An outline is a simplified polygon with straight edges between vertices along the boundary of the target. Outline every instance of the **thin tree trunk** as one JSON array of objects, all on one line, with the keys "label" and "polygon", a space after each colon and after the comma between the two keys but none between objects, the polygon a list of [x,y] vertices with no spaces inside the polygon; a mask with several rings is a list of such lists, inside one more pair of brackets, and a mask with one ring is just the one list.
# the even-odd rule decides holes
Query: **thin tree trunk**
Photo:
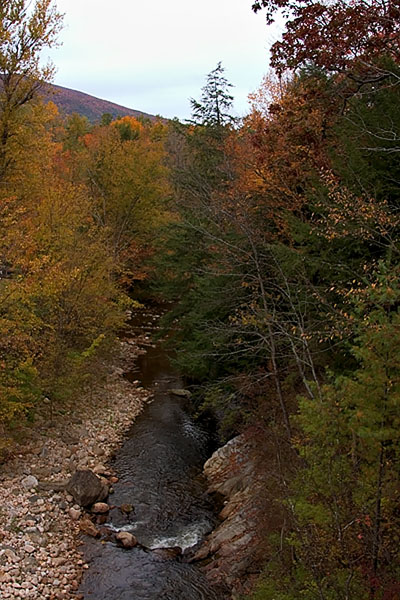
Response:
[{"label": "thin tree trunk", "polygon": [[[268,333],[270,344],[271,360],[276,391],[281,409],[284,422],[288,437],[289,443],[291,440],[291,429],[289,416],[285,400],[283,396],[282,389],[279,377],[278,367],[276,357],[276,348],[274,336],[274,333],[270,324],[268,324]],[[268,312],[268,305],[266,299],[266,294],[258,257],[257,250],[251,236],[248,236],[249,241],[251,246],[255,265],[257,272],[257,276],[260,289],[263,307],[266,315]]]},{"label": "thin tree trunk", "polygon": [[[381,520],[382,516],[381,512],[382,506],[382,490],[385,465],[385,448],[383,442],[381,442],[378,471],[377,486],[376,494],[374,527],[373,538],[372,564],[374,577],[376,577],[379,561]],[[370,595],[371,599],[375,598],[376,587],[374,582],[371,588]]]}]

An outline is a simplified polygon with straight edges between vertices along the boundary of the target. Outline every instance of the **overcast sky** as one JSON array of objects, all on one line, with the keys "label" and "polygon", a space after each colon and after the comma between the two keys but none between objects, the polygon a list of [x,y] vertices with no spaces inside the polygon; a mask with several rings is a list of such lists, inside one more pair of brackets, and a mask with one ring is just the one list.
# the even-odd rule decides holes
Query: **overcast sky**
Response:
[{"label": "overcast sky", "polygon": [[51,52],[51,57],[57,68],[55,83],[115,102],[124,106],[167,117],[184,119],[190,116],[190,96],[199,99],[206,76],[221,60],[228,80],[234,85],[235,113],[242,116],[247,110],[247,95],[258,87],[268,68],[268,49],[276,37],[275,30],[267,29],[264,13],[254,14],[251,9],[252,0],[123,0],[56,0],[57,8],[65,14],[63,30],[60,35],[62,46]]}]

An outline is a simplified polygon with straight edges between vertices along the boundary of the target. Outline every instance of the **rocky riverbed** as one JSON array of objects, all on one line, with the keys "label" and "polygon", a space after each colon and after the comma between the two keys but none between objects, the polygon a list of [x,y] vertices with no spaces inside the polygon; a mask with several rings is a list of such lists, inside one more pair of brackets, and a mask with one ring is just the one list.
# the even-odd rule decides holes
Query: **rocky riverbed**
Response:
[{"label": "rocky riverbed", "polygon": [[[183,563],[161,550],[146,554],[136,547],[136,538],[128,532],[114,533],[101,525],[109,517],[93,513],[130,512],[131,508],[118,492],[119,483],[108,464],[116,449],[121,455],[121,444],[132,424],[152,397],[151,392],[141,387],[132,368],[140,354],[146,354],[139,362],[146,361],[150,364],[141,374],[144,385],[148,385],[145,374],[148,370],[154,380],[154,348],[147,334],[138,332],[136,338],[120,341],[120,348],[112,364],[103,365],[104,376],[99,383],[73,405],[60,408],[51,415],[49,405],[37,416],[33,426],[25,429],[22,443],[14,446],[6,462],[0,465],[0,599],[69,600],[83,598],[82,578],[90,588],[91,580],[82,576],[89,567],[81,551],[82,533],[95,537],[93,548],[114,548],[116,544],[131,549],[136,558],[144,556],[146,569],[154,563],[161,588],[173,580],[173,597],[186,597],[179,587],[181,582],[187,592],[190,579],[199,597],[215,597],[187,562],[191,562],[202,570],[214,590],[221,590],[216,597],[238,598],[250,591],[259,574],[268,549],[265,544],[268,534],[281,531],[283,519],[274,503],[275,489],[278,485],[279,459],[266,441],[270,436],[261,428],[250,428],[215,452],[205,465],[204,474],[208,482],[208,491],[222,505],[217,526]],[[81,501],[68,483],[73,474],[90,470],[99,475],[103,486],[116,484],[115,494],[109,495],[108,504],[99,505],[93,512],[92,502]],[[152,419],[162,418],[161,432],[165,431],[165,408],[164,401]],[[183,435],[192,434],[193,427],[182,417]],[[173,420],[181,412],[172,404]],[[157,393],[165,394],[164,387],[157,382]],[[148,585],[153,586],[154,580],[147,581],[148,572],[142,571]],[[173,386],[167,376],[166,389]],[[141,473],[135,468],[135,482]],[[130,558],[128,568],[137,565]],[[134,425],[142,421],[147,412]]]},{"label": "rocky riverbed", "polygon": [[1,599],[66,600],[83,597],[77,592],[83,572],[87,567],[79,549],[80,544],[79,533],[85,518],[81,509],[65,489],[65,483],[77,469],[91,469],[100,474],[108,470],[103,466],[121,442],[125,433],[150,398],[149,392],[140,387],[137,381],[129,382],[122,376],[149,342],[144,335],[134,340],[122,341],[112,365],[104,366],[107,372],[100,384],[72,405],[55,412],[51,424],[49,417],[50,407],[37,416],[34,427],[25,430],[22,443],[14,446],[6,462],[0,466],[0,595]]}]

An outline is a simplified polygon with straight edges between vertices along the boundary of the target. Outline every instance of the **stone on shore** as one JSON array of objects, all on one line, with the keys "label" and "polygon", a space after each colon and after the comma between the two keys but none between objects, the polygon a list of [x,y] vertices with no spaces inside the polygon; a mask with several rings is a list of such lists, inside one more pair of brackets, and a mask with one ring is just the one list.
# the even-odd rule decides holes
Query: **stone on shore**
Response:
[{"label": "stone on shore", "polygon": [[121,531],[116,534],[116,540],[120,543],[121,543],[123,547],[128,548],[134,548],[137,544],[138,543],[134,535],[128,532],[124,531]]},{"label": "stone on shore", "polygon": [[72,520],[77,521],[81,516],[81,510],[80,510],[73,507],[69,509],[68,513]]},{"label": "stone on shore", "polygon": [[91,511],[92,513],[101,514],[109,513],[110,507],[107,503],[101,502],[97,502],[91,507]]},{"label": "stone on shore", "polygon": [[94,473],[88,469],[86,470],[79,470],[74,473],[68,483],[66,488],[78,505],[84,507],[88,507],[107,498],[109,490],[106,484]]},{"label": "stone on shore", "polygon": [[101,536],[99,531],[93,523],[88,517],[83,517],[79,523],[80,530],[87,535],[88,535],[92,537],[97,537]]},{"label": "stone on shore", "polygon": [[31,475],[30,475],[26,477],[21,481],[21,483],[22,487],[27,490],[38,487],[38,482],[37,478]]}]

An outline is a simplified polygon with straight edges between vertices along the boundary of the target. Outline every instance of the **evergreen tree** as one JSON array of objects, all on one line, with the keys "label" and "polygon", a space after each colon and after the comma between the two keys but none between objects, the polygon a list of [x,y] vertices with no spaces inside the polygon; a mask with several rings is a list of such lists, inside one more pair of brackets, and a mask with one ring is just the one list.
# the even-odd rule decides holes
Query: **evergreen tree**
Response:
[{"label": "evergreen tree", "polygon": [[224,75],[225,70],[219,61],[216,68],[207,75],[207,83],[202,89],[202,94],[200,102],[193,99],[190,100],[192,108],[192,118],[189,122],[196,125],[217,126],[222,126],[234,124],[235,119],[230,113],[233,103],[233,96],[229,94],[229,90],[232,86],[228,81]]}]

